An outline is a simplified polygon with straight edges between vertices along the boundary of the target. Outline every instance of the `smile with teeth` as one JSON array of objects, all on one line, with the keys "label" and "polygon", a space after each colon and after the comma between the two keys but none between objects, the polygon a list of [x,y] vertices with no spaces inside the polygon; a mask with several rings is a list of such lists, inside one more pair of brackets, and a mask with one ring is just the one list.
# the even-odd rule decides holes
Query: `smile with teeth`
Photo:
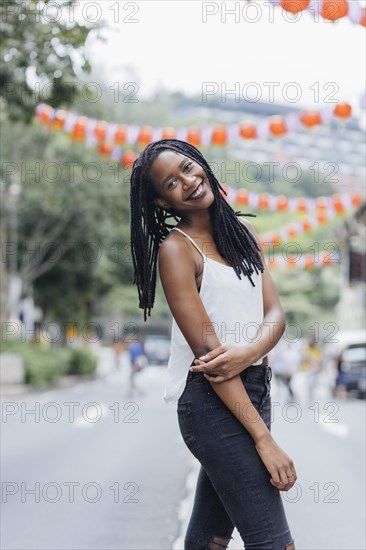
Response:
[{"label": "smile with teeth", "polygon": [[200,183],[198,187],[195,192],[188,197],[188,199],[192,199],[199,197],[201,193],[203,190],[203,183]]}]

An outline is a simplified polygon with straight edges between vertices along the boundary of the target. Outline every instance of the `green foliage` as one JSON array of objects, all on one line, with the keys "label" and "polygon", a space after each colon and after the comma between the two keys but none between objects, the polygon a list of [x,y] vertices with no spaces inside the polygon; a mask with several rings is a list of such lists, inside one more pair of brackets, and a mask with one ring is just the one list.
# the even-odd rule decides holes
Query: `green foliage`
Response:
[{"label": "green foliage", "polygon": [[53,347],[48,349],[43,347],[39,344],[35,343],[15,341],[11,341],[6,343],[3,349],[4,352],[15,353],[19,355],[23,358],[25,369],[25,383],[33,386],[37,388],[43,388],[54,382],[58,377],[67,373],[69,366],[72,351],[68,348]]},{"label": "green foliage", "polygon": [[68,368],[68,374],[83,375],[91,375],[95,373],[97,365],[97,357],[89,350],[80,348],[72,349],[71,354],[70,360]]},{"label": "green foliage", "polygon": [[[90,72],[90,65],[85,55],[84,45],[92,26],[80,25],[72,14],[75,0],[60,0],[56,3],[49,0],[6,0],[2,6],[1,47],[0,83],[0,96],[6,100],[9,116],[13,120],[22,120],[29,123],[33,116],[35,103],[45,101],[54,106],[71,103],[79,91],[78,82],[80,75]],[[58,7],[56,12],[55,3]]]}]

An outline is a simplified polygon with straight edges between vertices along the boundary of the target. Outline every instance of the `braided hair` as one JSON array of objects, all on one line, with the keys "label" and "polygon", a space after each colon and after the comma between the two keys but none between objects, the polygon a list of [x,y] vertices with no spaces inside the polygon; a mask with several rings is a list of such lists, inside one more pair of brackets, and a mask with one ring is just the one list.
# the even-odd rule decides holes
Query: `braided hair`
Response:
[{"label": "braided hair", "polygon": [[130,200],[131,214],[130,229],[131,239],[130,243],[134,272],[133,284],[137,285],[139,297],[139,308],[144,310],[144,322],[150,316],[155,297],[157,260],[159,246],[175,225],[165,222],[169,218],[173,218],[177,222],[181,219],[181,215],[174,207],[167,210],[154,203],[153,199],[160,197],[153,187],[150,175],[150,170],[155,159],[164,151],[169,150],[182,154],[199,164],[203,169],[207,177],[214,195],[215,199],[209,209],[213,230],[213,239],[220,254],[234,269],[239,279],[241,279],[240,272],[249,277],[251,284],[255,286],[251,276],[255,268],[256,273],[265,271],[259,252],[260,248],[249,230],[238,220],[237,216],[256,216],[256,214],[235,212],[222,196],[219,190],[226,193],[214,175],[209,165],[197,148],[187,142],[175,139],[163,139],[149,144],[139,155],[133,163],[130,181]]}]

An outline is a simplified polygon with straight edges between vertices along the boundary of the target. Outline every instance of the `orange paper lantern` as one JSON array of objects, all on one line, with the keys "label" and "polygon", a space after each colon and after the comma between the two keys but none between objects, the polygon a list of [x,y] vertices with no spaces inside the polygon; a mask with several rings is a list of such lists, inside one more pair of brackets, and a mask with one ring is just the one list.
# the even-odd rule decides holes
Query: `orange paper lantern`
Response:
[{"label": "orange paper lantern", "polygon": [[133,151],[129,150],[125,151],[124,151],[121,157],[120,161],[122,165],[125,169],[129,169],[133,167],[132,166],[138,155]]},{"label": "orange paper lantern", "polygon": [[103,121],[99,121],[96,125],[94,132],[95,136],[101,141],[105,140],[108,124],[107,122]]},{"label": "orange paper lantern", "polygon": [[269,199],[268,194],[264,193],[259,195],[258,206],[260,209],[264,210],[268,210],[269,204]]},{"label": "orange paper lantern", "polygon": [[248,192],[244,189],[239,189],[237,193],[236,202],[238,204],[244,205],[248,204]]},{"label": "orange paper lantern", "polygon": [[362,197],[359,195],[352,193],[351,195],[351,199],[352,205],[357,207],[361,205],[363,201]]},{"label": "orange paper lantern", "polygon": [[346,103],[342,103],[337,105],[336,106],[333,111],[334,115],[341,118],[348,118],[350,117],[352,113],[352,106]]},{"label": "orange paper lantern", "polygon": [[333,197],[333,204],[334,208],[337,213],[338,214],[342,214],[345,210],[344,206],[341,199],[340,195],[336,194]]},{"label": "orange paper lantern", "polygon": [[307,199],[303,198],[298,198],[297,201],[297,211],[300,212],[304,213],[307,212],[308,208],[308,203]]},{"label": "orange paper lantern", "polygon": [[366,7],[363,7],[362,10],[361,20],[360,23],[362,26],[366,27]]},{"label": "orange paper lantern", "polygon": [[38,116],[39,116],[40,120],[45,124],[50,124],[50,122],[52,122],[54,110],[53,108],[45,104],[43,104],[41,109]]},{"label": "orange paper lantern", "polygon": [[214,127],[212,133],[211,141],[213,145],[218,146],[222,146],[226,145],[228,137],[228,135],[226,127],[222,125],[220,125]]},{"label": "orange paper lantern", "polygon": [[348,4],[347,0],[322,0],[322,6],[320,14],[323,18],[331,21],[335,21],[346,16],[348,12]]},{"label": "orange paper lantern", "polygon": [[84,116],[79,116],[71,132],[71,138],[76,141],[81,141],[85,140],[86,134],[86,125],[88,121],[88,118]]},{"label": "orange paper lantern", "polygon": [[313,228],[309,221],[310,220],[303,220],[301,223],[304,230],[304,232],[308,232],[312,231]]},{"label": "orange paper lantern", "polygon": [[306,111],[302,113],[301,112],[300,119],[301,123],[305,126],[308,127],[312,127],[321,124],[321,117],[319,112],[313,111]]},{"label": "orange paper lantern", "polygon": [[239,125],[239,135],[245,139],[253,139],[257,137],[257,129],[255,125],[252,125],[243,123]]},{"label": "orange paper lantern", "polygon": [[269,126],[270,131],[273,135],[277,137],[283,135],[287,133],[287,129],[286,124],[284,118],[279,116],[275,116],[270,119]]},{"label": "orange paper lantern", "polygon": [[174,139],[176,136],[176,131],[174,128],[168,127],[169,128],[164,128],[162,134],[162,139]]},{"label": "orange paper lantern", "polygon": [[199,146],[201,143],[201,132],[199,128],[189,128],[187,134],[187,142],[195,146]]},{"label": "orange paper lantern", "polygon": [[292,13],[295,14],[308,8],[310,1],[311,0],[283,0],[279,3],[283,9]]},{"label": "orange paper lantern", "polygon": [[277,210],[280,211],[287,211],[288,209],[288,199],[286,196],[282,195],[280,195],[279,197],[278,195]]},{"label": "orange paper lantern", "polygon": [[64,127],[64,123],[67,115],[67,111],[60,109],[56,111],[55,116],[52,122],[52,128],[55,130],[60,130]]},{"label": "orange paper lantern", "polygon": [[109,141],[104,141],[100,143],[98,147],[98,151],[101,155],[105,156],[110,155],[111,152],[113,148],[113,142]]},{"label": "orange paper lantern", "polygon": [[114,142],[117,144],[125,144],[126,142],[126,137],[128,126],[126,125],[118,125],[114,138]]},{"label": "orange paper lantern", "polygon": [[304,267],[305,269],[309,269],[314,267],[314,260],[312,256],[313,255],[305,255],[304,258]]},{"label": "orange paper lantern", "polygon": [[328,218],[326,214],[324,212],[320,211],[319,210],[316,214],[316,217],[320,225],[321,224],[326,224],[324,223],[328,222]]},{"label": "orange paper lantern", "polygon": [[145,126],[140,128],[139,137],[138,135],[138,140],[137,140],[139,145],[144,146],[150,143],[151,143],[153,134],[153,128],[149,126]]},{"label": "orange paper lantern", "polygon": [[298,235],[298,230],[292,225],[290,225],[288,229],[288,235],[290,238],[297,237]]}]

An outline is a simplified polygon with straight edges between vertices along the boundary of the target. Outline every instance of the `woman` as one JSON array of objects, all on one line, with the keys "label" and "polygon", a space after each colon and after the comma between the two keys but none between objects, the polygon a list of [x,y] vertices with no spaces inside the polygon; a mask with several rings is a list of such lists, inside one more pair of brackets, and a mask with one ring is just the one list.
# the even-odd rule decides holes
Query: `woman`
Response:
[{"label": "woman", "polygon": [[[247,549],[294,550],[294,544],[284,512],[280,491],[288,491],[298,479],[292,460],[275,442],[270,432],[270,384],[271,372],[266,355],[278,342],[285,330],[285,317],[252,224],[239,218],[240,212],[234,212],[223,196],[224,191],[198,149],[188,143],[174,139],[165,139],[149,144],[134,162],[131,178],[131,247],[134,269],[134,283],[138,287],[139,307],[144,309],[144,321],[154,305],[157,261],[162,286],[173,317],[171,352],[163,398],[167,404],[177,403],[178,420],[182,436],[188,448],[201,464],[193,509],[185,539],[185,550],[226,549],[236,526]],[[170,216],[178,223],[174,225],[165,222]]]}]

